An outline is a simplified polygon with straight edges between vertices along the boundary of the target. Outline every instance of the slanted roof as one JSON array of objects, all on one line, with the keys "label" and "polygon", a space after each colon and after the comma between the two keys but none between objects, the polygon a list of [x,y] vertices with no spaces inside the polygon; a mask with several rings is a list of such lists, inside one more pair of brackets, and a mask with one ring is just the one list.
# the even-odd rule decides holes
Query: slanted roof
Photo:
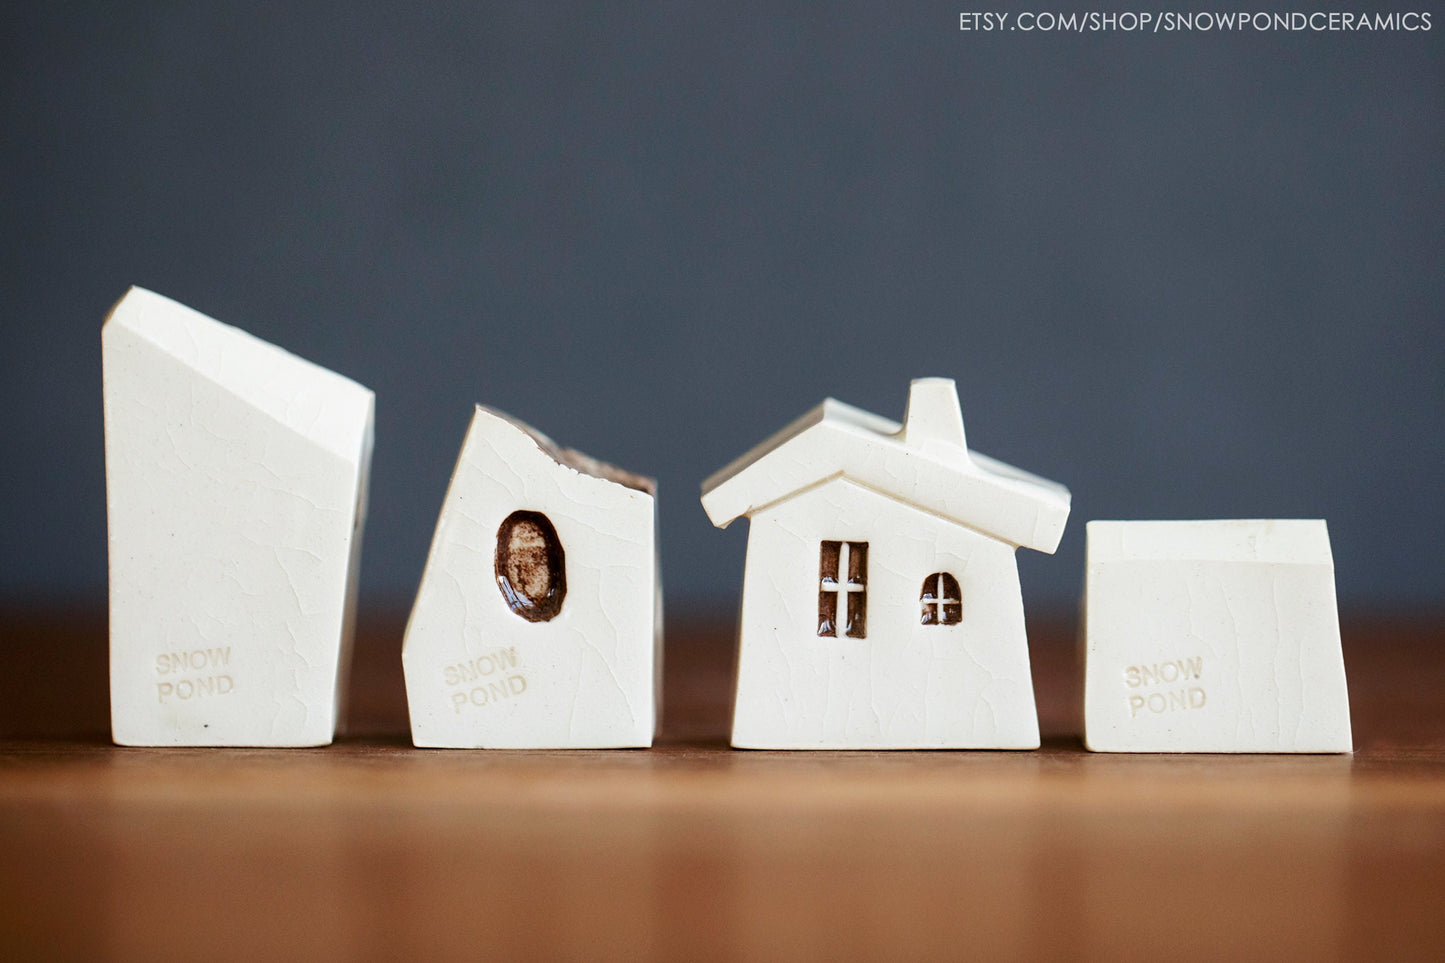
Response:
[{"label": "slanted roof", "polygon": [[712,522],[721,528],[833,478],[845,477],[856,484],[1010,544],[1052,553],[1058,546],[1070,509],[1071,495],[1066,487],[968,450],[954,381],[931,377],[911,382],[907,414],[902,425],[830,398],[703,482],[702,504]]},{"label": "slanted roof", "polygon": [[187,306],[140,287],[132,287],[110,310],[103,327],[106,332],[124,331],[142,339],[299,436],[349,462],[355,462],[371,431],[374,393],[354,381],[234,327],[215,320]]},{"label": "slanted roof", "polygon": [[546,435],[519,419],[487,406],[475,405],[474,421],[492,430],[514,432],[525,437],[542,452],[557,463],[578,473],[609,481],[656,497],[657,483],[653,478],[630,472],[571,448],[563,448]]}]

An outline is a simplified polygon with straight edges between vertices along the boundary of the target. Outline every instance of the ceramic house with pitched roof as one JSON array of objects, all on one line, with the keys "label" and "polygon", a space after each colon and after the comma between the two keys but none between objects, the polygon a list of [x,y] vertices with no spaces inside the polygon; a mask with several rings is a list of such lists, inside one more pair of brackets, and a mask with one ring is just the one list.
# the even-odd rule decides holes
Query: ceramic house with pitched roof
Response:
[{"label": "ceramic house with pitched roof", "polygon": [[1059,543],[1071,507],[1068,489],[967,449],[956,387],[948,378],[913,381],[903,425],[830,399],[704,482],[701,503],[719,528],[747,515],[750,525],[742,608],[732,745],[744,748],[806,749],[971,748],[1030,749],[1040,745],[1015,550],[1021,546],[1052,553]]}]

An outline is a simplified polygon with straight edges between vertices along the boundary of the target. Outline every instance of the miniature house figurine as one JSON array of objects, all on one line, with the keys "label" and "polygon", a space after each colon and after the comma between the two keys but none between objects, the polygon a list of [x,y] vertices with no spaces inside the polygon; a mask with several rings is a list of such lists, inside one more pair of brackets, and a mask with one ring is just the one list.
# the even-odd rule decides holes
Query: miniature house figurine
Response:
[{"label": "miniature house figurine", "polygon": [[1092,521],[1088,522],[1084,633],[1085,667],[1085,742],[1093,751],[1330,753],[1351,751],[1352,739],[1329,538],[1325,522],[1318,520],[1232,520],[1228,521]]},{"label": "miniature house figurine", "polygon": [[736,747],[789,749],[986,748],[1029,749],[1040,744],[1014,549],[1020,545],[1053,553],[1071,510],[1068,489],[968,450],[954,382],[932,378],[913,381],[903,426],[830,399],[704,482],[702,503],[713,523],[723,528],[742,515],[750,517],[732,741]]},{"label": "miniature house figurine", "polygon": [[355,383],[152,292],[133,287],[111,310],[102,331],[110,583],[110,671],[113,739],[124,746],[303,746],[332,741],[341,715],[340,693],[349,657],[373,433],[373,393]]},{"label": "miniature house figurine", "polygon": [[442,510],[404,641],[403,661],[413,741],[420,748],[592,748],[649,746],[657,728],[661,673],[661,602],[655,535],[655,482],[559,447],[524,424],[480,406],[475,410]]}]

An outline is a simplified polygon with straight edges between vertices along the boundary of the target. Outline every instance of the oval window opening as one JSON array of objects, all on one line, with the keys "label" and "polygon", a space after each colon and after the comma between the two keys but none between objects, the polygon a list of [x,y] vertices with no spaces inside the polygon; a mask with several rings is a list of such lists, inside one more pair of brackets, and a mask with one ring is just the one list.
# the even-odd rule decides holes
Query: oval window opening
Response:
[{"label": "oval window opening", "polygon": [[548,622],[560,612],[566,592],[564,552],[554,527],[547,517],[538,511],[515,511],[504,520],[498,531],[495,558],[495,571],[499,588],[510,609],[519,616],[531,622]]}]

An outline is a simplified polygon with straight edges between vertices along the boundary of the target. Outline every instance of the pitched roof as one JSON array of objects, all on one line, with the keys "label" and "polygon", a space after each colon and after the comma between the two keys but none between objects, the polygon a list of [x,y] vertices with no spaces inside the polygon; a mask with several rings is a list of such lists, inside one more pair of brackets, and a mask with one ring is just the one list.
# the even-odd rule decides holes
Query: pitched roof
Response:
[{"label": "pitched roof", "polygon": [[702,504],[713,524],[724,528],[739,517],[753,514],[827,480],[842,476],[861,486],[1005,542],[1051,553],[1057,548],[1069,513],[1071,496],[1067,488],[967,449],[962,418],[953,380],[929,378],[913,380],[903,426],[830,398],[703,482]]}]

